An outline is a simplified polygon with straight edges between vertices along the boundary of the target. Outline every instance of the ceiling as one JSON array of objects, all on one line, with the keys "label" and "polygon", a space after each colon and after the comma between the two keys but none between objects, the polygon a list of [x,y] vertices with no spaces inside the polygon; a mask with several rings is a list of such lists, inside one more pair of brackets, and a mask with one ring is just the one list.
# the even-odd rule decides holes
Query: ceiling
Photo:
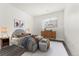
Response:
[{"label": "ceiling", "polygon": [[29,14],[33,16],[37,16],[46,14],[58,11],[63,10],[64,10],[65,4],[59,3],[12,3],[11,5]]}]

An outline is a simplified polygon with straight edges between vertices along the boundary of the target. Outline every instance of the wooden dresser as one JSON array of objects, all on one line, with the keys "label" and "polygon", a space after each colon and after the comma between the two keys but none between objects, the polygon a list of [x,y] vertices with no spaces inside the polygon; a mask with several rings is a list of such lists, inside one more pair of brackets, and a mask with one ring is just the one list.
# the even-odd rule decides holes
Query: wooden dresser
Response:
[{"label": "wooden dresser", "polygon": [[56,31],[41,31],[41,36],[43,36],[45,38],[50,38],[48,39],[52,40],[56,39]]}]

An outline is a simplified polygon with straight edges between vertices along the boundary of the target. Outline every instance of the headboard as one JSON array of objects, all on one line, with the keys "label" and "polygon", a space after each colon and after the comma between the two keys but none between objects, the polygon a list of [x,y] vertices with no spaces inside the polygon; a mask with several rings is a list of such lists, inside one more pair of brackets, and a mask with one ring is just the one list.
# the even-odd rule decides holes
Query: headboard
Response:
[{"label": "headboard", "polygon": [[12,33],[12,37],[16,36],[20,36],[24,34],[25,33],[27,33],[22,29],[17,29]]}]

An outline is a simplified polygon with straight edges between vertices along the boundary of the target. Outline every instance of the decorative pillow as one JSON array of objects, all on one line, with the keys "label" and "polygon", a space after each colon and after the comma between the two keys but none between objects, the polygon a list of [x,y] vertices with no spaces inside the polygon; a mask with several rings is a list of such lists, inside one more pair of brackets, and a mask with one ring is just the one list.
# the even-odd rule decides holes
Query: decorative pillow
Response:
[{"label": "decorative pillow", "polygon": [[35,36],[36,39],[40,40],[44,37],[41,36]]},{"label": "decorative pillow", "polygon": [[19,43],[19,38],[12,38],[11,43],[11,44],[16,45],[20,44]]},{"label": "decorative pillow", "polygon": [[12,35],[12,38],[17,38],[17,36],[16,35]]},{"label": "decorative pillow", "polygon": [[21,45],[21,41],[22,41],[24,37],[17,38],[13,37],[15,38],[12,38],[11,43],[15,45],[20,46]]},{"label": "decorative pillow", "polygon": [[22,37],[21,33],[19,33],[15,35],[18,37]]}]

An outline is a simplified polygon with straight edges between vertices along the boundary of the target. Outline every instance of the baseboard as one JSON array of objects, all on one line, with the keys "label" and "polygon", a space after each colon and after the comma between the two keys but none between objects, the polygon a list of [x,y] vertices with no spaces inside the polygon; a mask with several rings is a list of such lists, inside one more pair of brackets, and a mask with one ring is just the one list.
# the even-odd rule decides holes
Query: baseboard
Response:
[{"label": "baseboard", "polygon": [[51,41],[62,42],[64,41],[62,40],[51,40]]},{"label": "baseboard", "polygon": [[69,56],[73,56],[72,55],[68,47],[64,41],[62,40],[53,40],[51,41],[62,42]]},{"label": "baseboard", "polygon": [[63,42],[64,47],[65,45],[65,49],[66,49],[69,56],[73,56],[72,55],[68,47],[64,41]]}]

